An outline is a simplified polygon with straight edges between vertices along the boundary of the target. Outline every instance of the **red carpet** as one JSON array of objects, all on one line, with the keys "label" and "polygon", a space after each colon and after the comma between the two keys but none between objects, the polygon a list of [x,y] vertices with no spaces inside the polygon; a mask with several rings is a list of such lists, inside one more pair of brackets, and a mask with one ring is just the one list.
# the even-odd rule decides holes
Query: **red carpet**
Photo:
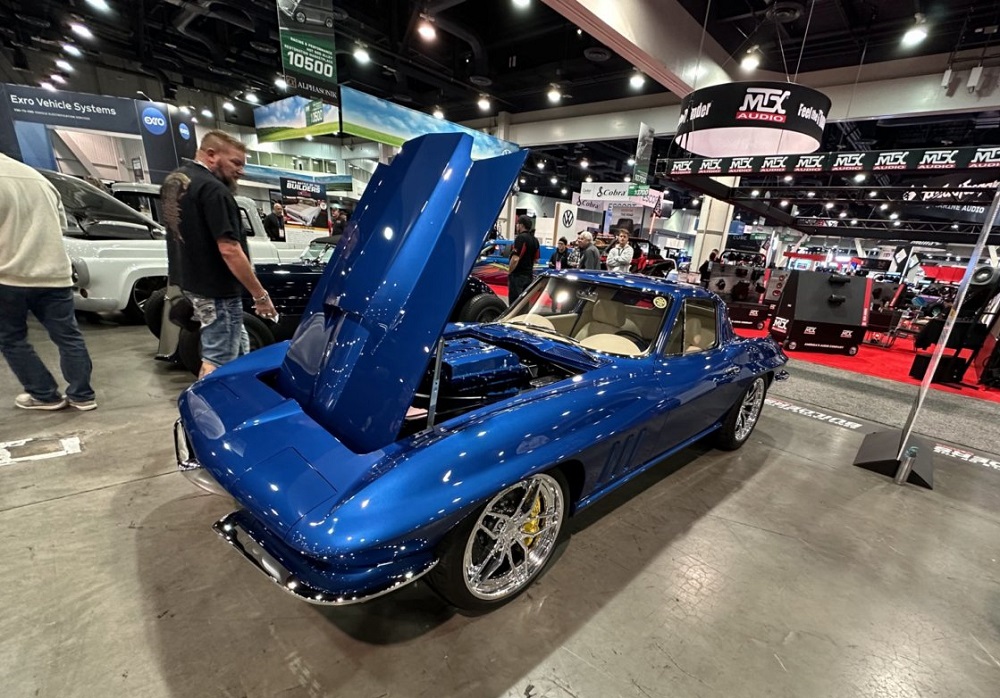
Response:
[{"label": "red carpet", "polygon": [[[920,385],[920,381],[909,376],[911,366],[916,355],[911,337],[899,337],[891,347],[885,348],[863,343],[859,348],[859,353],[853,357],[842,354],[830,354],[808,351],[785,351],[789,356],[795,359],[839,369],[859,374],[877,377],[916,386]],[[934,390],[1000,403],[1000,390],[990,389],[984,386],[971,384],[975,379],[975,372],[970,368],[965,375],[966,382],[962,388],[936,383],[930,384]],[[760,337],[767,336],[767,330],[760,331],[747,328],[737,327],[736,331],[739,336],[748,337]],[[948,350],[944,356],[950,355],[953,350]]]}]

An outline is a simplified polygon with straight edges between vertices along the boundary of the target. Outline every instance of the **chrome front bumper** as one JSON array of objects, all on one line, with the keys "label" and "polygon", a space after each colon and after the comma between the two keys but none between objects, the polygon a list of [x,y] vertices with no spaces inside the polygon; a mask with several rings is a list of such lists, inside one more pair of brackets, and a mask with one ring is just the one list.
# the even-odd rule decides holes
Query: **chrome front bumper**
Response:
[{"label": "chrome front bumper", "polygon": [[174,425],[174,438],[175,454],[178,470],[191,482],[201,488],[213,494],[231,496],[197,460],[192,453],[182,422],[179,418]]},{"label": "chrome front bumper", "polygon": [[392,592],[418,579],[431,570],[436,564],[438,560],[433,560],[417,570],[411,570],[399,575],[384,588],[363,594],[338,594],[312,586],[299,578],[274,556],[265,549],[261,542],[240,520],[248,514],[238,509],[212,525],[214,530],[225,540],[237,550],[252,564],[283,590],[306,602],[319,605],[346,605],[364,602]]}]

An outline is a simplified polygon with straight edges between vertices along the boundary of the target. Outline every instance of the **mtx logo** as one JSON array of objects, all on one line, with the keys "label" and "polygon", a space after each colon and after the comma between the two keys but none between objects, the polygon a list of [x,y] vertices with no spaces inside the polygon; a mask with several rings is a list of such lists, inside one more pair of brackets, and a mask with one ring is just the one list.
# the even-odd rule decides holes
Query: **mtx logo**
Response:
[{"label": "mtx logo", "polygon": [[853,330],[842,330],[841,333],[840,338],[843,339],[852,339],[853,337]]},{"label": "mtx logo", "polygon": [[895,151],[893,152],[884,152],[879,154],[872,169],[906,169],[907,165],[906,161],[910,151]]},{"label": "mtx logo", "polygon": [[772,329],[779,331],[787,331],[789,319],[776,317],[774,321]]},{"label": "mtx logo", "polygon": [[807,335],[815,335],[817,330],[818,329],[814,326],[807,326],[804,330],[804,334]]},{"label": "mtx logo", "polygon": [[978,148],[969,165],[970,168],[975,168],[996,167],[1000,166],[1000,147],[992,147],[988,148]]},{"label": "mtx logo", "polygon": [[142,123],[146,130],[153,135],[161,135],[167,130],[167,122],[163,113],[155,107],[148,107],[142,111],[141,118]]},{"label": "mtx logo", "polygon": [[836,170],[847,169],[851,170],[860,169],[864,169],[864,153],[843,153],[837,154],[833,169]]},{"label": "mtx logo", "polygon": [[789,97],[790,92],[776,88],[756,88],[752,87],[747,89],[743,104],[739,109],[736,115],[736,120],[751,120],[766,121],[785,124],[787,117],[783,102]]},{"label": "mtx logo", "polygon": [[929,150],[924,153],[918,168],[951,168],[956,166],[955,159],[959,151],[955,150]]},{"label": "mtx logo", "polygon": [[779,170],[784,170],[787,166],[788,156],[766,156],[764,159],[761,169],[762,171]]}]

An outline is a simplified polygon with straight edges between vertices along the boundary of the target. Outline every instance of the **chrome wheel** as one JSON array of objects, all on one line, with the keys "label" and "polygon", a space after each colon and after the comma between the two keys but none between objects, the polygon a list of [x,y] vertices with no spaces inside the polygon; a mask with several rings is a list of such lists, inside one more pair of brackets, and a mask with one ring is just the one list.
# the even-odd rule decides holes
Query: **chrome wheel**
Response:
[{"label": "chrome wheel", "polygon": [[517,593],[531,582],[543,568],[554,550],[565,515],[565,497],[559,482],[548,474],[538,474],[517,483],[499,493],[484,507],[466,543],[463,560],[463,579],[470,594],[478,599],[496,601]]},{"label": "chrome wheel", "polygon": [[734,436],[737,441],[744,441],[753,429],[760,415],[764,399],[765,387],[763,378],[757,377],[745,394],[739,409],[735,425]]}]

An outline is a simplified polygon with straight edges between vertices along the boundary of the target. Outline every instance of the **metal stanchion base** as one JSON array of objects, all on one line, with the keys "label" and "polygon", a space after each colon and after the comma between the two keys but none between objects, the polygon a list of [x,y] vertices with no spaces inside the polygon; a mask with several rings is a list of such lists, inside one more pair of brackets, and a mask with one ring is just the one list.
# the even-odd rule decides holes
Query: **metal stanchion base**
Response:
[{"label": "metal stanchion base", "polygon": [[[900,448],[901,430],[887,430],[866,435],[853,464],[893,479],[901,463],[897,458]],[[912,435],[907,443],[908,447],[916,446],[918,450],[917,456],[913,461],[907,482],[933,490],[933,445],[916,435]]]}]

